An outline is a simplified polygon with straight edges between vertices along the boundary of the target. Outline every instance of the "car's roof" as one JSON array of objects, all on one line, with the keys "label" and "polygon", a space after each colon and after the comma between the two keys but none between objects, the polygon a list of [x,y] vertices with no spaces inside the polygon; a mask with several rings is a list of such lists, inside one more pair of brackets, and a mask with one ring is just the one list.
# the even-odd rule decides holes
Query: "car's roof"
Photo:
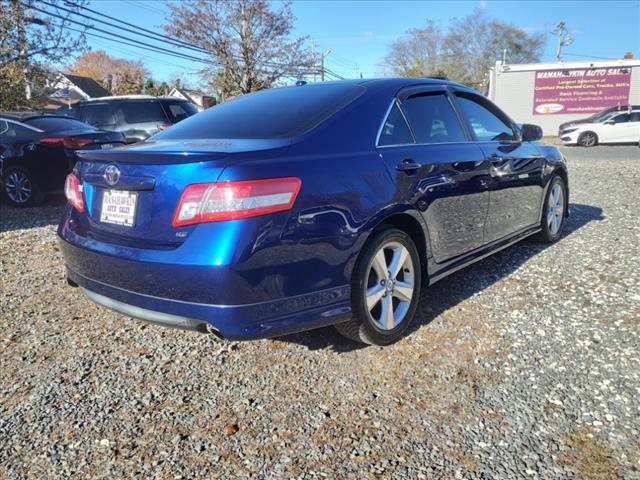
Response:
[{"label": "car's roof", "polygon": [[66,116],[58,114],[52,114],[41,112],[9,112],[5,113],[0,113],[0,118],[4,118],[16,121],[23,122],[35,119],[42,118],[60,118],[70,120],[74,120],[73,118]]},{"label": "car's roof", "polygon": [[319,86],[327,84],[347,84],[367,86],[396,87],[400,88],[408,86],[429,84],[438,85],[451,85],[471,90],[471,88],[464,85],[453,82],[440,77],[386,77],[382,78],[358,79],[337,80],[333,81],[314,83],[310,82],[300,86]]}]

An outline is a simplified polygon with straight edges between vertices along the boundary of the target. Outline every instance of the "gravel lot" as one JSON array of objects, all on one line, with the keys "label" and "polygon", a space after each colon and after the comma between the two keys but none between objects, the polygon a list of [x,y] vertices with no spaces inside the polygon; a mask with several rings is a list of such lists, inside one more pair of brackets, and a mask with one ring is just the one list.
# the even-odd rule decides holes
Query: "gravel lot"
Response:
[{"label": "gravel lot", "polygon": [[408,338],[389,348],[363,347],[345,340],[329,328],[271,340],[242,343],[219,342],[208,336],[148,326],[90,304],[77,289],[67,287],[54,229],[62,211],[62,199],[52,199],[45,207],[19,211],[2,206],[0,230],[1,279],[0,478],[441,478],[640,479],[640,150],[636,147],[599,147],[591,149],[564,148],[570,164],[572,212],[564,239],[548,248],[526,241],[443,280],[425,292],[414,330]]}]

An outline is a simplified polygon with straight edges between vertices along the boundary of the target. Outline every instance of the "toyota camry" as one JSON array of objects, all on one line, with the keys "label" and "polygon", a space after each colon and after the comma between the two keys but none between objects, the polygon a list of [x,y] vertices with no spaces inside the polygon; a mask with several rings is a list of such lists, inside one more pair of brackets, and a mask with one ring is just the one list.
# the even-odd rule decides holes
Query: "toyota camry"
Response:
[{"label": "toyota camry", "polygon": [[488,100],[468,87],[438,79],[381,79],[319,83],[270,89],[238,97],[185,120],[142,143],[120,149],[84,151],[65,185],[68,202],[59,230],[70,285],[77,286],[94,302],[135,318],[159,324],[215,334],[228,339],[264,338],[331,325],[350,339],[386,346],[400,338],[413,320],[422,289],[456,271],[530,236],[547,243],[559,240],[568,212],[568,175],[564,158],[556,147],[542,144],[540,127],[517,123]]}]

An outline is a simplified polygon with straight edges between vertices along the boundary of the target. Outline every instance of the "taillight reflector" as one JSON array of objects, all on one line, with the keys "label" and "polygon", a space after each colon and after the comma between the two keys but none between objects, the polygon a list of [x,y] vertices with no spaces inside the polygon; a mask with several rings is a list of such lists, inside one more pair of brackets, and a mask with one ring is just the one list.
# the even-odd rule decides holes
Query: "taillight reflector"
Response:
[{"label": "taillight reflector", "polygon": [[194,184],[187,186],[182,194],[172,222],[173,227],[178,227],[198,223],[222,221],[240,219],[284,211],[290,209],[294,203],[301,186],[301,179],[294,177],[285,178],[222,182],[218,183]]},{"label": "taillight reflector", "polygon": [[84,212],[84,203],[82,190],[79,181],[77,177],[74,173],[71,173],[66,176],[64,191],[65,191],[65,195],[69,203],[79,212]]},{"label": "taillight reflector", "polygon": [[92,139],[80,137],[47,137],[40,139],[40,142],[47,145],[61,148],[74,149],[74,150],[81,149],[86,146],[94,142]]}]

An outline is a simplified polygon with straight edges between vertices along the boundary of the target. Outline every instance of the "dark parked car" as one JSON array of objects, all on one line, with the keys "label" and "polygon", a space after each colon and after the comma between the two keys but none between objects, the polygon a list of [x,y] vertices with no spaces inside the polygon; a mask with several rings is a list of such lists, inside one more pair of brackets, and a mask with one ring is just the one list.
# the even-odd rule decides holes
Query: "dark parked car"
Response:
[{"label": "dark parked car", "polygon": [[57,113],[72,117],[94,126],[102,130],[115,131],[121,132],[126,138],[128,143],[134,143],[145,139],[196,113],[198,108],[190,102],[176,98],[168,97],[156,97],[141,95],[117,96],[94,99],[77,103],[70,107],[61,107]]},{"label": "dark parked car", "polygon": [[67,174],[72,171],[77,159],[75,151],[81,149],[106,149],[124,145],[124,139],[120,133],[100,131],[89,125],[67,117],[28,113],[0,114],[0,175],[4,200],[14,206],[29,206],[39,203],[47,192],[62,191]]},{"label": "dark parked car", "polygon": [[335,324],[340,332],[354,340],[383,345],[398,340],[412,321],[422,288],[457,270],[534,234],[545,243],[560,239],[569,201],[568,174],[564,158],[556,147],[540,144],[541,128],[531,125],[519,126],[486,98],[465,86],[435,79],[383,79],[333,82],[272,89],[246,95],[207,110],[142,143],[112,151],[81,152],[82,159],[67,180],[68,205],[58,231],[65,258],[69,284],[79,286],[93,301],[132,317],[181,328],[212,332],[230,339],[261,338]]}]

